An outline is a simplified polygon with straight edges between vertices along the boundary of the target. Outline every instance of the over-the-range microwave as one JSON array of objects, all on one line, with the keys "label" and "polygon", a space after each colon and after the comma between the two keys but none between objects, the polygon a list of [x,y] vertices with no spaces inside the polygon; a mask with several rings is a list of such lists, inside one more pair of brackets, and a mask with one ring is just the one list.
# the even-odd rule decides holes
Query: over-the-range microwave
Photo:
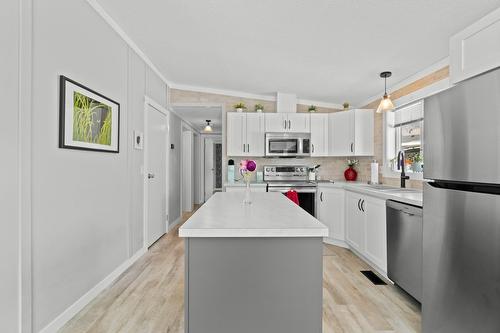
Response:
[{"label": "over-the-range microwave", "polygon": [[310,156],[310,133],[265,133],[265,157],[303,157]]}]

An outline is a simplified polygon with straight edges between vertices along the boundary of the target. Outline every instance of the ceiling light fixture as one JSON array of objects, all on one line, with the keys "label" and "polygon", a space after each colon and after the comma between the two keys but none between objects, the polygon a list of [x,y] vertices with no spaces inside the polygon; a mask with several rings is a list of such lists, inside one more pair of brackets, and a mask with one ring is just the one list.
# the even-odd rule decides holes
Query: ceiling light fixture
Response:
[{"label": "ceiling light fixture", "polygon": [[212,132],[213,130],[212,126],[210,124],[211,120],[206,120],[206,124],[207,123],[203,131],[206,132]]},{"label": "ceiling light fixture", "polygon": [[387,78],[391,76],[393,74],[389,71],[385,71],[381,73],[380,72],[380,77],[384,79],[384,86],[385,86],[384,90],[384,94],[381,100],[376,112],[379,113],[391,111],[395,109],[394,105],[390,98],[390,95],[387,94]]}]

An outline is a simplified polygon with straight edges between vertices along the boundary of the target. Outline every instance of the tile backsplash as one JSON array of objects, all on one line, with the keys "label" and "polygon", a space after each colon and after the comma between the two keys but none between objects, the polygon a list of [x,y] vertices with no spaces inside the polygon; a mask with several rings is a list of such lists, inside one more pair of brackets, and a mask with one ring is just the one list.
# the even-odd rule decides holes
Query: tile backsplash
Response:
[{"label": "tile backsplash", "polygon": [[[263,165],[304,165],[310,167],[320,164],[318,175],[319,179],[326,180],[339,180],[344,179],[344,172],[347,168],[347,158],[341,157],[321,157],[299,158],[264,158],[261,157],[257,158],[250,158],[255,160],[257,164],[257,171],[263,171]],[[359,164],[355,168],[358,172],[358,181],[370,181],[370,164],[373,159],[372,157],[355,157],[359,160]],[[233,159],[237,166],[242,158],[238,157],[237,158],[229,157],[227,159]],[[381,176],[379,173],[379,179]]]}]

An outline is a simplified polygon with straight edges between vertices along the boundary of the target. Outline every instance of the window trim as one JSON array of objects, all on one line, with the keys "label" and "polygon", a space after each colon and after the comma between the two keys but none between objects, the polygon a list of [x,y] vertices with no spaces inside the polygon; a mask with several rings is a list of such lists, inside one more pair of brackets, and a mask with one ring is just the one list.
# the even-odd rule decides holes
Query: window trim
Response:
[{"label": "window trim", "polygon": [[[385,178],[400,178],[400,173],[392,170],[388,164],[386,153],[387,149],[386,144],[387,140],[386,136],[387,132],[387,117],[385,112],[383,115],[383,153],[382,176]],[[410,180],[424,180],[423,172],[417,173],[406,173]],[[424,115],[425,118],[425,112]]]}]

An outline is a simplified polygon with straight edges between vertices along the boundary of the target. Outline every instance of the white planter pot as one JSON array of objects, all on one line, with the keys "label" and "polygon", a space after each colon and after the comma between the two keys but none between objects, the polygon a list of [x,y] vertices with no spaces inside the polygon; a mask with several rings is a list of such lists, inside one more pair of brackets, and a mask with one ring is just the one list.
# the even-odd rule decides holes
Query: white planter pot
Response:
[{"label": "white planter pot", "polygon": [[264,111],[261,109],[257,109],[256,111],[257,113],[261,113]]},{"label": "white planter pot", "polygon": [[243,108],[236,108],[236,112],[240,112],[239,113],[243,112]]}]

